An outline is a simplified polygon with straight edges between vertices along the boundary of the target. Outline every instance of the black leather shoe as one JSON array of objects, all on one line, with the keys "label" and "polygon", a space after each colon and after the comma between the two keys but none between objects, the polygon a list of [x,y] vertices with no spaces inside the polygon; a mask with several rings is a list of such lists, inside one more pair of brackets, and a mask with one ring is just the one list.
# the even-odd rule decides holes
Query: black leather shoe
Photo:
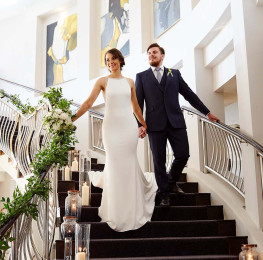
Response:
[{"label": "black leather shoe", "polygon": [[170,199],[171,198],[167,197],[163,199],[162,199],[160,204],[158,205],[162,207],[166,207],[170,206]]},{"label": "black leather shoe", "polygon": [[180,194],[184,194],[184,192],[176,183],[172,190],[174,193]]}]

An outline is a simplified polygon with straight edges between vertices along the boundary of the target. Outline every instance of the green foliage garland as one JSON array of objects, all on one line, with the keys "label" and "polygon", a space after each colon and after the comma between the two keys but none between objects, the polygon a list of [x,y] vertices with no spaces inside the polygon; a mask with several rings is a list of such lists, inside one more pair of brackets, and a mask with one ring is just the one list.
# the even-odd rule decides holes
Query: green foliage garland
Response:
[{"label": "green foliage garland", "polygon": [[[40,176],[48,170],[50,166],[59,164],[60,168],[68,163],[68,152],[71,146],[74,146],[77,141],[75,134],[76,127],[72,124],[72,113],[70,107],[73,101],[69,101],[63,97],[61,88],[50,88],[50,90],[43,94],[43,99],[39,102],[42,103],[48,100],[51,105],[52,109],[44,118],[44,126],[48,132],[52,135],[52,141],[37,153],[31,165],[33,174],[28,180],[24,193],[22,193],[17,186],[13,193],[13,201],[9,198],[3,198],[0,200],[4,205],[4,209],[0,210],[0,227],[9,222],[13,218],[21,214],[25,214],[27,216],[31,216],[35,221],[38,216],[38,205],[31,203],[31,200],[34,195],[38,196],[40,199],[46,201],[49,195],[49,191],[52,191],[49,180],[45,179],[40,183]],[[23,114],[27,115],[34,112],[36,108],[27,103],[24,106],[18,96],[19,95],[8,95],[2,90],[0,90],[0,97],[5,99],[19,109]],[[15,240],[10,235],[10,230],[0,241],[0,260],[4,260],[5,258],[6,251],[10,248],[9,243]]]}]

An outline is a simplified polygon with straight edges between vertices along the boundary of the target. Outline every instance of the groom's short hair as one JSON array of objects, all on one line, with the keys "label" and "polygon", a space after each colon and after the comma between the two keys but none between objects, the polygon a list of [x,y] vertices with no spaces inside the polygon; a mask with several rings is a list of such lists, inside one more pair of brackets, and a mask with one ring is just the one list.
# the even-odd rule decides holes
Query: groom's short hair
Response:
[{"label": "groom's short hair", "polygon": [[147,49],[147,53],[148,53],[149,49],[154,47],[158,47],[161,53],[161,54],[165,54],[165,51],[163,47],[159,46],[160,45],[156,43],[152,43]]}]

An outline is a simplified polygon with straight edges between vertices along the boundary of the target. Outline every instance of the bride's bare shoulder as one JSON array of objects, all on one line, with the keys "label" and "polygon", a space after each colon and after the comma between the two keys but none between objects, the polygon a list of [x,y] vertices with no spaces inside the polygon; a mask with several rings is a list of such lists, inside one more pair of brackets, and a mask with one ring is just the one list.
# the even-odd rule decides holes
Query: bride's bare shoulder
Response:
[{"label": "bride's bare shoulder", "polygon": [[130,78],[126,78],[128,82],[131,87],[134,86],[134,80]]},{"label": "bride's bare shoulder", "polygon": [[104,89],[107,83],[108,77],[100,77],[99,80],[98,78],[96,83],[102,87]]}]

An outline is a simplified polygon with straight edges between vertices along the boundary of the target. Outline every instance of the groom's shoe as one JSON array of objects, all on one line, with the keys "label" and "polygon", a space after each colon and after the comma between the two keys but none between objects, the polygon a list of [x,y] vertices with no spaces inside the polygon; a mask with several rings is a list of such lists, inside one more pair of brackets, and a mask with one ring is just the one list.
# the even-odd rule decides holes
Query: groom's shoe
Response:
[{"label": "groom's shoe", "polygon": [[160,204],[159,205],[159,206],[163,207],[167,207],[170,206],[170,199],[167,195],[167,197],[162,199]]},{"label": "groom's shoe", "polygon": [[177,194],[184,194],[184,192],[176,183],[172,190],[172,192],[173,192]]}]

